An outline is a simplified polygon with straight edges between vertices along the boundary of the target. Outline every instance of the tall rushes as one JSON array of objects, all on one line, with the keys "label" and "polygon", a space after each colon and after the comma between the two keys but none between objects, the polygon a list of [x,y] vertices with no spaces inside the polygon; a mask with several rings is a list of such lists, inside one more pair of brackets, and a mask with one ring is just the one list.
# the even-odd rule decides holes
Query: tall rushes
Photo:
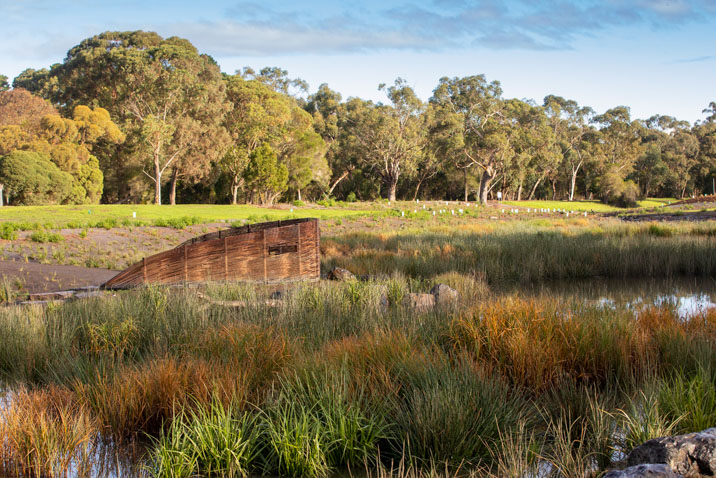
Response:
[{"label": "tall rushes", "polygon": [[650,338],[637,330],[632,314],[598,307],[548,301],[525,300],[514,298],[504,298],[477,306],[471,314],[466,314],[452,322],[447,339],[448,346],[469,351],[476,359],[495,367],[514,384],[538,392],[548,389],[564,377],[601,385],[624,382],[643,375],[649,370],[654,355]]},{"label": "tall rushes", "polygon": [[225,403],[243,403],[247,395],[246,379],[244,374],[232,367],[199,359],[188,358],[181,361],[171,358],[150,360],[140,366],[125,366],[99,373],[89,382],[74,381],[71,385],[77,400],[91,410],[98,418],[106,434],[117,440],[131,439],[142,433],[157,435],[163,425],[172,422],[176,413],[197,403],[209,403],[213,396]]},{"label": "tall rushes", "polygon": [[392,417],[396,427],[400,446],[399,451],[423,464],[430,463],[446,464],[452,468],[467,464],[472,466],[489,463],[492,457],[491,449],[499,444],[501,433],[510,432],[522,421],[529,417],[529,406],[519,392],[509,386],[498,377],[484,372],[479,365],[466,358],[458,357],[456,363],[450,363],[447,358],[439,356],[424,362],[405,363],[399,375],[401,387]]},{"label": "tall rushes", "polygon": [[332,253],[324,259],[326,267],[340,266],[362,275],[387,275],[399,271],[411,277],[432,277],[447,272],[478,273],[491,283],[534,282],[544,280],[601,277],[623,278],[632,277],[713,276],[716,272],[716,237],[699,234],[687,227],[673,228],[672,235],[655,235],[646,227],[622,225],[600,230],[570,226],[561,231],[554,228],[541,228],[518,222],[486,232],[474,232],[467,230],[444,232],[401,233],[388,236],[379,234],[359,234],[327,239],[326,250]]},{"label": "tall rushes", "polygon": [[[390,433],[385,414],[384,397],[371,395],[365,385],[358,383],[349,376],[346,368],[336,369],[308,369],[282,379],[279,385],[278,395],[275,399],[277,413],[271,416],[280,417],[279,422],[285,424],[285,415],[303,424],[312,422],[318,425],[320,438],[319,443],[327,466],[334,467],[359,466],[373,461],[377,455],[379,443],[389,437]],[[300,409],[309,414],[305,416],[287,408]]]},{"label": "tall rushes", "polygon": [[162,431],[154,442],[150,452],[150,459],[146,469],[151,476],[176,478],[195,476],[237,477],[246,476],[249,472],[258,470],[257,462],[263,450],[263,444],[261,438],[262,429],[257,415],[240,410],[233,405],[224,406],[220,400],[213,399],[209,405],[199,404],[194,411],[181,411],[168,428]]},{"label": "tall rushes", "polygon": [[6,408],[0,407],[0,470],[6,476],[20,475],[40,477],[49,476],[53,477],[90,476],[97,457],[98,431],[95,423],[85,409],[72,405],[69,396],[61,390],[52,388],[44,391],[33,391],[19,390],[12,395],[10,404]]}]

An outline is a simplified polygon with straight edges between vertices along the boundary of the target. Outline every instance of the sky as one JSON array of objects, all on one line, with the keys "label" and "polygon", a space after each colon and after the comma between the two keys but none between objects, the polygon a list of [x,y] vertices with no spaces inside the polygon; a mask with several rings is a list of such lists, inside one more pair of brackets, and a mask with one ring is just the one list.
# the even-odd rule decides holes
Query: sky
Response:
[{"label": "sky", "polygon": [[633,118],[647,118],[658,113],[693,122],[704,118],[703,109],[716,99],[716,0],[565,0],[552,2],[540,0],[455,0],[279,1],[113,0],[0,0],[0,73],[12,78],[26,68],[43,68],[62,61],[67,51],[83,39],[104,31],[137,30],[155,31],[164,37],[177,36],[189,39],[202,52],[213,56],[227,74],[243,67],[277,66],[308,82],[312,93],[323,82],[346,97],[356,96],[377,101],[388,101],[377,86],[402,77],[427,101],[441,77],[458,77],[480,74],[502,83],[505,98],[533,99],[540,104],[546,94],[560,95],[601,112],[618,105],[630,106]]}]

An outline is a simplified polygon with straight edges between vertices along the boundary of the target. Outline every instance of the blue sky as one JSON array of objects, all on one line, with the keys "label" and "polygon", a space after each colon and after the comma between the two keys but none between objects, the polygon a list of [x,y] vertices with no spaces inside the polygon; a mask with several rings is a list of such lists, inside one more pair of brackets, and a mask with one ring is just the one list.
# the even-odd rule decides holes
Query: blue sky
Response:
[{"label": "blue sky", "polygon": [[716,0],[632,0],[572,1],[418,0],[347,2],[262,0],[258,2],[162,0],[132,0],[107,2],[98,0],[0,0],[0,73],[13,77],[27,67],[40,68],[62,61],[67,50],[84,38],[106,30],[153,30],[164,36],[178,35],[190,39],[200,50],[215,57],[224,71],[231,72],[242,67],[278,66],[309,82],[312,92],[322,82],[345,95],[384,101],[378,83],[390,83],[398,76],[405,78],[427,100],[440,77],[483,74],[502,83],[506,97],[541,99],[548,94],[559,94],[600,111],[619,105],[631,106],[633,117],[644,118],[656,113],[667,114],[693,122],[703,118],[702,109],[716,99]]}]

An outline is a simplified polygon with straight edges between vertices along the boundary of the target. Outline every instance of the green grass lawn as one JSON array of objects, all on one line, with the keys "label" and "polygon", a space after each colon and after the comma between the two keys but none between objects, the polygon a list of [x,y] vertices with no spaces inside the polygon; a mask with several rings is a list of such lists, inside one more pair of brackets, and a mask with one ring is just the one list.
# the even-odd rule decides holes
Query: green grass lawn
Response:
[{"label": "green grass lawn", "polygon": [[330,208],[292,207],[274,208],[245,205],[194,205],[157,206],[153,205],[96,205],[74,206],[17,206],[0,208],[0,223],[6,222],[49,225],[53,228],[68,227],[87,227],[109,220],[121,225],[123,222],[152,225],[160,221],[168,221],[192,218],[194,223],[225,222],[229,223],[242,220],[257,222],[292,218],[315,217],[322,219],[346,218],[380,214],[380,210],[370,204]]}]

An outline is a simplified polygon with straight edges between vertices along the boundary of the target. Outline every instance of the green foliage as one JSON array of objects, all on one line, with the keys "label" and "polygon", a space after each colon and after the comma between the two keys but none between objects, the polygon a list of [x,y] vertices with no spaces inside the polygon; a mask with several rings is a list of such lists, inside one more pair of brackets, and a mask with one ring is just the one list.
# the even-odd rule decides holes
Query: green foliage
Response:
[{"label": "green foliage", "polygon": [[225,406],[215,398],[208,406],[200,406],[197,411],[182,412],[176,417],[167,431],[160,434],[151,451],[151,461],[148,467],[151,476],[162,478],[190,477],[199,475],[210,477],[244,477],[258,468],[257,463],[264,446],[261,440],[262,428],[257,415],[239,411],[231,406]]},{"label": "green foliage", "polygon": [[254,194],[256,194],[261,204],[268,205],[273,204],[279,195],[287,189],[288,173],[286,165],[279,162],[276,154],[268,143],[264,143],[261,147],[257,148],[250,156],[250,160],[244,174],[248,189]]},{"label": "green foliage", "polygon": [[58,233],[49,233],[42,230],[32,232],[30,238],[33,242],[44,243],[56,243],[64,241],[64,237]]},{"label": "green foliage", "polygon": [[17,239],[17,227],[15,224],[7,223],[0,223],[0,238],[6,240],[13,240]]},{"label": "green foliage", "polygon": [[60,203],[68,199],[71,193],[73,179],[71,175],[62,171],[45,155],[38,153],[26,151],[14,151],[7,155],[0,157],[0,180],[11,197],[14,204],[23,204],[23,205]]},{"label": "green foliage", "polygon": [[639,189],[633,181],[624,181],[621,176],[619,171],[615,168],[610,168],[600,179],[600,188],[602,199],[605,203],[621,207],[636,207],[639,194]]},{"label": "green foliage", "polygon": [[404,385],[394,419],[404,447],[403,454],[425,463],[433,461],[456,467],[467,464],[474,465],[489,462],[492,457],[492,449],[499,443],[501,433],[510,433],[524,417],[524,400],[499,379],[475,369],[473,364],[464,361],[452,366],[438,361],[434,363],[419,364],[414,369],[409,364],[401,373],[401,380]]}]

